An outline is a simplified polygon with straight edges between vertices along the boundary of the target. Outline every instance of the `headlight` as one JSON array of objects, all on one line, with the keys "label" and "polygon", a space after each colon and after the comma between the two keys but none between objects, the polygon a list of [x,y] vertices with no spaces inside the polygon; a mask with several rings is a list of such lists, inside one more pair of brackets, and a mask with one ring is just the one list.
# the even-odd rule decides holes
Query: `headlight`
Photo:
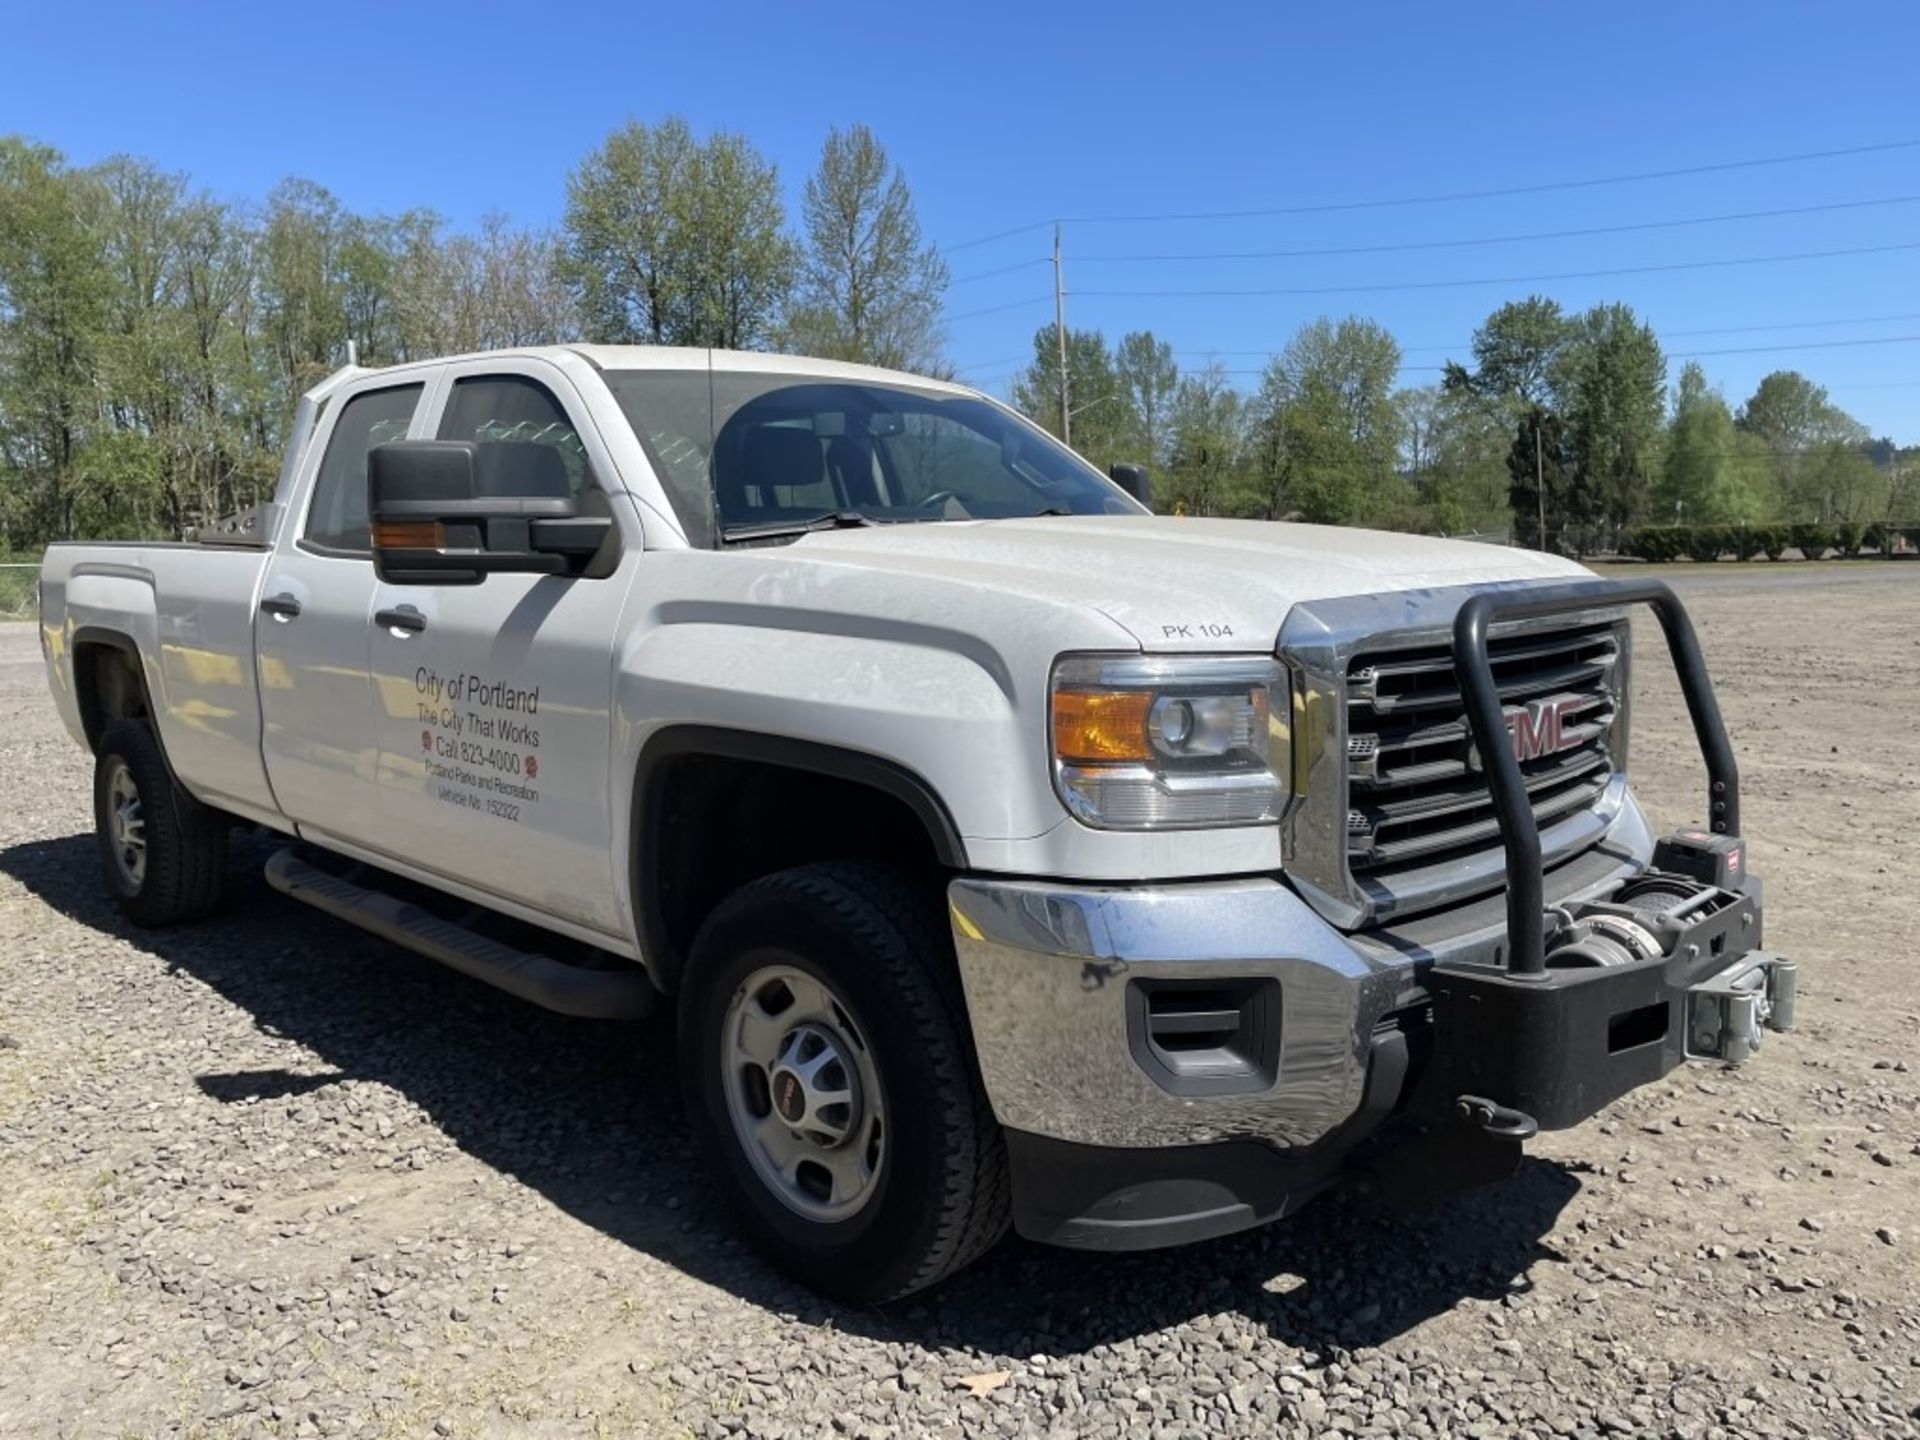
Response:
[{"label": "headlight", "polygon": [[1283,665],[1268,657],[1166,657],[1081,655],[1062,657],[1054,666],[1050,698],[1052,765],[1057,790],[1069,810],[1085,824],[1105,829],[1175,829],[1260,824],[1280,819],[1288,796],[1289,681]]}]

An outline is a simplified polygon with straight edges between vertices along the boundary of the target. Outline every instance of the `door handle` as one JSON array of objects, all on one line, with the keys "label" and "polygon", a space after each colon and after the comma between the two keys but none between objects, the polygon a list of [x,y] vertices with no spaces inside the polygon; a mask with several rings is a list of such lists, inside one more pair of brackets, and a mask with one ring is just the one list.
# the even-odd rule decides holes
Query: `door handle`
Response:
[{"label": "door handle", "polygon": [[298,616],[301,612],[301,604],[298,598],[289,592],[282,592],[262,599],[260,603],[260,610],[283,622]]},{"label": "door handle", "polygon": [[398,607],[377,611],[374,617],[377,624],[390,629],[414,633],[424,631],[427,627],[427,618],[416,608],[410,605],[403,605]]}]

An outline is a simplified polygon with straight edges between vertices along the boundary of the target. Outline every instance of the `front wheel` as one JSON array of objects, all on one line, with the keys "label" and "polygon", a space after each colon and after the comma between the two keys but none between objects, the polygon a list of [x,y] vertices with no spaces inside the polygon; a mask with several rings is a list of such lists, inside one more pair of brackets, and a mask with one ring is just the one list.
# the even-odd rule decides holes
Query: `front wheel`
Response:
[{"label": "front wheel", "polygon": [[97,749],[94,792],[96,831],[107,882],[122,911],[139,925],[161,926],[202,918],[217,905],[224,884],[228,832],[224,819],[178,788],[152,730],[136,720],[118,720],[107,726]]},{"label": "front wheel", "polygon": [[900,872],[879,864],[836,862],[799,867],[752,882],[721,903],[695,942],[678,1017],[682,1079],[695,1137],[749,1240],[772,1260],[823,1293],[862,1303],[893,1298],[929,1286],[977,1257],[1005,1232],[1009,1211],[1004,1143],[981,1088],[967,1042],[964,1006],[936,899]]}]

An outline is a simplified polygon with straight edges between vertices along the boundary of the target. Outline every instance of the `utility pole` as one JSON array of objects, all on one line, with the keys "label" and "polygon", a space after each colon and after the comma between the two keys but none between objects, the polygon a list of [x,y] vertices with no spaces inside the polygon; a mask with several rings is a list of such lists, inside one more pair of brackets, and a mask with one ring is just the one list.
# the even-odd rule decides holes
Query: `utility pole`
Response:
[{"label": "utility pole", "polygon": [[1062,279],[1060,225],[1056,220],[1052,258],[1055,299],[1059,405],[1061,418],[1061,437],[1063,444],[1071,445],[1067,345],[1064,324],[1064,309]]}]

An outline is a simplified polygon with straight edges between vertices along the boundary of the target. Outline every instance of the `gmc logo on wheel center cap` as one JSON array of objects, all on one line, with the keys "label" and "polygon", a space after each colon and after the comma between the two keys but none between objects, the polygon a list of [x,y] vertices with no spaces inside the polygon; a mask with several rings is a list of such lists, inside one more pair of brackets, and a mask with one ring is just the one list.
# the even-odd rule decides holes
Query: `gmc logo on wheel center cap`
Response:
[{"label": "gmc logo on wheel center cap", "polygon": [[1531,701],[1525,705],[1502,707],[1514,759],[1524,762],[1556,753],[1580,742],[1566,740],[1564,716],[1585,704],[1584,697],[1562,697]]}]

